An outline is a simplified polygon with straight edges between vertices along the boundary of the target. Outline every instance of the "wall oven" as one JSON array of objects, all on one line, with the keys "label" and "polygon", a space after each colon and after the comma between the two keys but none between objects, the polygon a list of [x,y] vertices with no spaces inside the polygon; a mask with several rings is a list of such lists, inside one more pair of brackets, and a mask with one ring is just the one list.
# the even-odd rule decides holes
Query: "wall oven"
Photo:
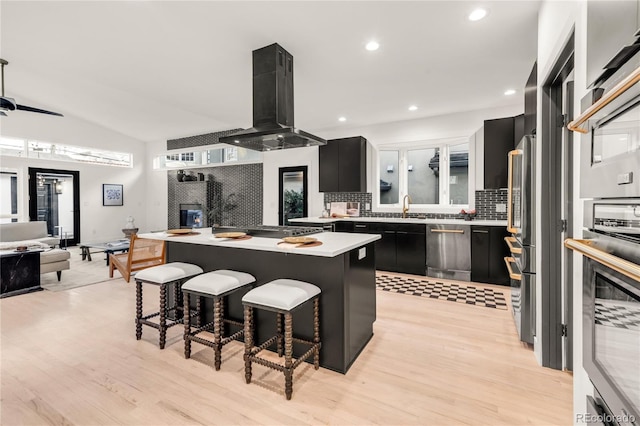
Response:
[{"label": "wall oven", "polygon": [[585,202],[585,240],[570,239],[565,242],[566,246],[581,253],[584,257],[583,268],[583,356],[584,366],[596,391],[595,398],[588,401],[599,409],[610,420],[609,424],[628,425],[640,425],[640,199],[610,199]]},{"label": "wall oven", "polygon": [[512,235],[505,240],[512,254],[504,259],[511,281],[511,303],[515,324],[521,341],[533,344],[536,324],[535,317],[535,197],[535,148],[536,138],[532,136],[524,136],[515,149],[509,152],[508,159],[508,189],[507,212],[507,229]]}]

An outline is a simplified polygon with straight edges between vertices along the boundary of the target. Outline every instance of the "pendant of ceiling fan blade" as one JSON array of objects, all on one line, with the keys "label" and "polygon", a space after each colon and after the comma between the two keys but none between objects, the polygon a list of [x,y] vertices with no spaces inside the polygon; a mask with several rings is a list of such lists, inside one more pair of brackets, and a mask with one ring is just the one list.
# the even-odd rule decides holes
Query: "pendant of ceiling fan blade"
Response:
[{"label": "pendant of ceiling fan blade", "polygon": [[41,109],[27,106],[21,105],[16,104],[16,109],[19,110],[45,114],[58,116],[63,117],[63,115],[59,113],[54,112]]},{"label": "pendant of ceiling fan blade", "polygon": [[0,108],[3,109],[12,111],[16,109],[17,106],[15,102],[12,98],[4,97],[0,97]]}]

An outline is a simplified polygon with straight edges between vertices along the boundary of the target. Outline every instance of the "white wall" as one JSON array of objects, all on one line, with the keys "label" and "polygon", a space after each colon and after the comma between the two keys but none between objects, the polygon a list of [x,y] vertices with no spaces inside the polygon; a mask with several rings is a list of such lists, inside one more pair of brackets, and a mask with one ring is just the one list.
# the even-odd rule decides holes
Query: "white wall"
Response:
[{"label": "white wall", "polygon": [[[587,94],[586,85],[586,2],[568,2],[546,1],[541,7],[539,14],[538,37],[538,117],[537,128],[541,128],[541,85],[550,73],[550,69],[570,35],[575,26],[574,108],[574,116],[579,114],[580,99]],[[573,264],[573,337],[574,423],[578,424],[575,414],[586,412],[585,396],[592,393],[592,387],[582,364],[582,257],[574,253]],[[578,133],[574,133],[574,162],[573,191],[574,225],[573,234],[578,237],[582,237],[583,200],[579,199],[580,177],[580,166],[579,162],[581,146],[587,143],[587,138]],[[541,311],[538,305],[537,314],[537,330],[541,330]],[[538,192],[537,207],[538,205],[537,218],[541,219],[540,202],[540,192]],[[541,300],[541,282],[537,282],[537,300]],[[537,240],[541,241],[541,227],[539,222]],[[541,143],[538,143],[538,161],[541,157]],[[536,355],[540,361],[540,347],[535,347]],[[536,183],[540,186],[540,172]],[[541,268],[539,255],[537,269]]]},{"label": "white wall", "polygon": [[323,194],[319,192],[319,170],[318,147],[305,147],[279,151],[264,152],[263,161],[263,224],[268,225],[278,225],[279,175],[279,168],[284,167],[307,166],[308,202],[308,214],[311,218],[315,216],[320,217],[323,209]]},{"label": "white wall", "polygon": [[146,223],[148,231],[164,230],[168,228],[168,179],[166,170],[154,170],[152,165],[153,159],[158,155],[167,151],[167,142],[163,139],[162,141],[150,142],[146,144],[146,150],[145,177],[147,193],[147,200]]},{"label": "white wall", "polygon": [[[28,167],[75,170],[80,171],[80,191],[81,241],[89,242],[123,237],[122,229],[126,223],[126,217],[130,215],[134,217],[141,232],[148,229],[146,224],[147,202],[145,172],[146,152],[145,143],[71,116],[55,117],[16,111],[2,121],[1,135],[6,137],[23,138],[48,142],[128,152],[133,154],[134,168],[126,168],[37,159],[12,157],[1,157],[2,168],[18,170],[19,209],[20,221],[28,221]],[[102,206],[102,187],[103,183],[122,184],[124,188],[124,206]]]}]

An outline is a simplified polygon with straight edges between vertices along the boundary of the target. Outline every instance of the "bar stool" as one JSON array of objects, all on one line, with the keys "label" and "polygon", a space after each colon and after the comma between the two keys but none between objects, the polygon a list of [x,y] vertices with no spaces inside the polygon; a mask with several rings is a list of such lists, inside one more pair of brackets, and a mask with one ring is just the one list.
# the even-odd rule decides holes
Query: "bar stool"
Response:
[{"label": "bar stool", "polygon": [[[216,371],[220,369],[221,361],[221,350],[224,345],[244,335],[243,329],[224,338],[224,323],[231,324],[243,327],[243,323],[224,317],[224,297],[238,291],[252,287],[255,282],[255,277],[247,273],[230,270],[217,270],[193,277],[182,285],[182,289],[184,305],[184,342],[185,346],[184,353],[186,359],[190,358],[192,341],[214,348],[214,362]],[[200,327],[200,317],[202,313],[202,297],[213,298],[213,321]],[[197,295],[196,308],[196,330],[192,331],[191,326],[190,295]],[[203,331],[213,332],[214,337],[213,341],[196,336]]]},{"label": "bar stool", "polygon": [[[245,294],[242,300],[244,308],[244,324],[245,346],[244,358],[245,364],[245,379],[247,384],[251,383],[252,371],[252,361],[282,372],[285,376],[285,395],[287,400],[291,400],[293,375],[294,369],[310,356],[314,354],[314,369],[319,369],[319,353],[321,345],[319,330],[319,297],[321,290],[316,286],[305,282],[289,279],[277,279],[254,289]],[[275,312],[277,321],[277,334],[258,346],[253,346],[253,307]],[[313,319],[314,335],[313,342],[293,337],[292,326],[292,312],[309,301],[313,301]],[[284,343],[285,366],[256,356],[259,352],[276,342],[278,355],[282,357],[282,347]],[[310,349],[299,358],[293,361],[293,341],[310,345]],[[282,332],[282,318],[284,314],[284,336]]]},{"label": "bar stool", "polygon": [[[159,345],[160,349],[164,349],[166,340],[166,329],[183,322],[176,314],[174,319],[167,319],[167,314],[172,311],[176,313],[183,310],[179,302],[181,293],[179,292],[180,286],[183,281],[196,275],[203,273],[203,269],[196,265],[179,262],[173,262],[148,268],[138,272],[135,276],[136,286],[136,339],[140,340],[142,336],[142,325],[146,325],[158,329],[160,334],[159,341]],[[159,311],[145,316],[143,316],[142,289],[142,283],[156,285],[160,287],[160,294]],[[173,285],[174,295],[174,303],[172,307],[167,308],[167,288]],[[159,322],[157,323],[148,320],[159,315]]]}]

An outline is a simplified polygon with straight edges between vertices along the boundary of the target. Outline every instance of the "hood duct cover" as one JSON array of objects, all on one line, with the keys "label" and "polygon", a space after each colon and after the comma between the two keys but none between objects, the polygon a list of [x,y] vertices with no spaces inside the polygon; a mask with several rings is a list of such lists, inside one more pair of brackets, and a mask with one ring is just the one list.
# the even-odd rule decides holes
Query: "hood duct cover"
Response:
[{"label": "hood duct cover", "polygon": [[273,44],[253,51],[253,127],[222,138],[218,141],[231,145],[259,151],[293,148],[326,144],[326,140],[318,137],[294,127],[293,76],[293,56],[277,44]]}]

